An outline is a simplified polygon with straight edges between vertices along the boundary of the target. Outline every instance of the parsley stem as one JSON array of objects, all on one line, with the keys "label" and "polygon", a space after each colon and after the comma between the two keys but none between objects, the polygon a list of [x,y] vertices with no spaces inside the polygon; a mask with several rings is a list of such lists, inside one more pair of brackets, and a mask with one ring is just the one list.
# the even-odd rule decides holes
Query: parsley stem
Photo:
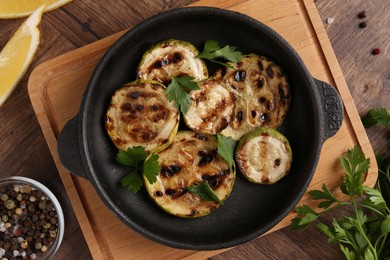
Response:
[{"label": "parsley stem", "polygon": [[385,214],[384,214],[378,210],[370,206],[363,204],[358,204],[361,206],[371,210],[375,212],[383,217],[386,217]]},{"label": "parsley stem", "polygon": [[352,197],[350,197],[353,205],[354,207],[356,220],[358,225],[357,226],[358,231],[359,231],[366,241],[369,247],[374,255],[374,259],[378,259],[377,253],[375,249],[370,241],[367,236],[365,232],[362,227],[362,223],[360,223],[360,219],[358,215],[358,211],[357,204],[354,198]]},{"label": "parsley stem", "polygon": [[[381,251],[382,251],[383,247],[384,246],[387,239],[387,234],[386,234],[383,239],[381,243],[380,247],[378,251],[378,255],[380,255]],[[377,241],[377,243],[380,241],[380,237]],[[375,245],[375,249],[377,246],[378,245]]]}]

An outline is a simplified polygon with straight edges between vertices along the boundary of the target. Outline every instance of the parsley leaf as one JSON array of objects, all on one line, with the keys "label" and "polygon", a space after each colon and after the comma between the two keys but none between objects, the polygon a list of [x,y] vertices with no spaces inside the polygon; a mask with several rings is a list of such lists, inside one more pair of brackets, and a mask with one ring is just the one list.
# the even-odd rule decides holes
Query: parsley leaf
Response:
[{"label": "parsley leaf", "polygon": [[348,150],[345,157],[340,158],[341,163],[343,167],[346,172],[343,183],[340,187],[343,193],[351,197],[363,195],[363,188],[364,174],[366,174],[370,166],[370,160],[365,158],[364,154],[358,146],[353,147],[355,148]]},{"label": "parsley leaf", "polygon": [[139,191],[143,184],[142,178],[139,175],[135,169],[134,171],[128,174],[124,177],[121,179],[122,187],[126,187],[130,190],[136,193],[137,192]]},{"label": "parsley leaf", "polygon": [[140,163],[146,159],[147,155],[147,154],[143,147],[139,146],[135,146],[137,147],[131,147],[126,151],[120,150],[117,155],[116,159],[118,163],[119,163],[126,166],[138,167]]},{"label": "parsley leaf", "polygon": [[152,183],[156,181],[156,177],[160,171],[160,167],[158,163],[158,154],[151,154],[148,159],[148,155],[144,148],[145,147],[137,146],[135,147],[131,147],[126,151],[120,150],[117,154],[116,161],[122,165],[131,167],[132,169],[129,174],[123,177],[120,181],[123,187],[126,187],[130,190],[134,192],[138,192],[143,185],[141,174],[144,173],[149,182]]},{"label": "parsley leaf", "polygon": [[234,158],[234,154],[236,143],[236,141],[230,137],[227,137],[221,134],[219,134],[217,135],[218,145],[218,154],[224,159],[228,162],[230,168],[230,172],[232,171],[232,167],[234,162],[233,156]]},{"label": "parsley leaf", "polygon": [[243,57],[242,53],[238,51],[236,51],[236,47],[227,45],[222,48],[220,46],[218,42],[213,40],[207,40],[205,43],[203,52],[196,57],[206,59],[210,61],[230,68],[234,68],[232,66],[226,63],[218,61],[217,59],[221,58],[232,62],[239,62]]},{"label": "parsley leaf", "polygon": [[365,127],[370,127],[376,125],[381,126],[385,126],[383,127],[389,126],[390,119],[390,115],[385,108],[377,108],[375,109],[370,109],[366,115],[362,120],[363,123]]},{"label": "parsley leaf", "polygon": [[187,187],[188,190],[196,194],[201,198],[208,201],[214,201],[220,203],[221,201],[214,191],[209,185],[207,182],[203,182]]},{"label": "parsley leaf", "polygon": [[191,100],[187,92],[200,89],[198,85],[194,80],[196,78],[189,76],[184,76],[180,77],[173,77],[170,84],[168,86],[166,90],[166,93],[169,101],[171,101],[175,100],[177,108],[180,109],[183,114],[186,114],[190,106],[191,102]]},{"label": "parsley leaf", "polygon": [[306,228],[309,224],[316,220],[319,216],[319,214],[317,213],[307,205],[296,207],[295,210],[298,214],[302,216],[303,217],[295,217],[292,221],[290,228],[292,230],[302,230]]},{"label": "parsley leaf", "polygon": [[340,202],[339,200],[335,198],[333,194],[330,192],[325,184],[323,184],[322,187],[322,191],[318,190],[312,190],[308,192],[312,199],[317,200],[323,200],[318,206],[319,208],[323,208],[325,209],[330,207],[333,203]]},{"label": "parsley leaf", "polygon": [[153,154],[144,162],[143,169],[143,173],[147,179],[151,184],[157,181],[157,176],[159,173],[161,169],[161,168],[158,161],[159,156],[157,154]]}]

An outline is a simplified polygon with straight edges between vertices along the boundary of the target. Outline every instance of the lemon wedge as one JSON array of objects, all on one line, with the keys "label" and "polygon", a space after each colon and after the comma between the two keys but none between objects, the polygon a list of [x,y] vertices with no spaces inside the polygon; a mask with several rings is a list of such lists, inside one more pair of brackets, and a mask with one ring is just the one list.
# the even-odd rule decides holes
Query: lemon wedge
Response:
[{"label": "lemon wedge", "polygon": [[31,63],[39,44],[40,33],[37,27],[40,22],[43,13],[45,9],[45,5],[42,5],[21,25],[8,42],[0,53],[0,106],[3,104],[15,88]]},{"label": "lemon wedge", "polygon": [[24,17],[32,14],[36,9],[42,5],[46,5],[44,12],[51,11],[64,5],[72,1],[73,0],[0,0],[0,18],[5,19]]}]

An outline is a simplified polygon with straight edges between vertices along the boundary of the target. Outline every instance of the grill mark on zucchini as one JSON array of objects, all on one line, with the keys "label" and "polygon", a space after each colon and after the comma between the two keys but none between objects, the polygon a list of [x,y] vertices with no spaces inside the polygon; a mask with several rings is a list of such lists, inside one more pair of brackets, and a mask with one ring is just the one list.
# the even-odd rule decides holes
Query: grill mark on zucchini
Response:
[{"label": "grill mark on zucchini", "polygon": [[164,67],[167,66],[171,65],[176,64],[183,60],[183,56],[185,56],[178,51],[174,51],[176,52],[170,53],[168,54],[163,57],[156,60],[152,65],[148,67],[147,71],[149,72],[152,70],[159,69],[163,70]]},{"label": "grill mark on zucchini", "polygon": [[165,166],[161,167],[160,174],[161,177],[166,178],[173,176],[179,173],[183,166],[176,164],[173,165]]},{"label": "grill mark on zucchini", "polygon": [[207,174],[204,174],[202,177],[203,180],[206,181],[213,190],[217,189],[223,182],[229,173],[230,175],[230,169],[225,169],[216,174],[211,175]]},{"label": "grill mark on zucchini", "polygon": [[198,154],[201,158],[198,164],[199,168],[200,167],[206,166],[205,165],[210,163],[214,160],[218,153],[217,150],[214,150],[209,153],[206,152],[202,150],[198,152]]}]

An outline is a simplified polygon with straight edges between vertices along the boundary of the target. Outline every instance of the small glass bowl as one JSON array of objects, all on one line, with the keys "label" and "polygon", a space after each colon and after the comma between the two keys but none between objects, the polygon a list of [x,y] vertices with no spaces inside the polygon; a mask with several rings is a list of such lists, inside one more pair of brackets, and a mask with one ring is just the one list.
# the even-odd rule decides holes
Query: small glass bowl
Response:
[{"label": "small glass bowl", "polygon": [[[57,228],[55,240],[49,244],[46,252],[38,253],[36,259],[44,259],[42,260],[51,259],[55,254],[61,245],[63,238],[65,225],[64,224],[64,217],[63,212],[61,206],[59,202],[52,192],[45,186],[39,182],[29,178],[17,176],[13,176],[0,180],[0,188],[7,187],[11,185],[15,188],[15,186],[20,188],[26,185],[32,186],[32,190],[37,190],[42,192],[48,199],[53,205],[57,216]],[[0,205],[1,209],[5,208],[5,204]],[[0,223],[2,222],[1,215],[0,217]],[[29,260],[28,256],[25,257]],[[41,220],[38,219],[37,222]]]}]

